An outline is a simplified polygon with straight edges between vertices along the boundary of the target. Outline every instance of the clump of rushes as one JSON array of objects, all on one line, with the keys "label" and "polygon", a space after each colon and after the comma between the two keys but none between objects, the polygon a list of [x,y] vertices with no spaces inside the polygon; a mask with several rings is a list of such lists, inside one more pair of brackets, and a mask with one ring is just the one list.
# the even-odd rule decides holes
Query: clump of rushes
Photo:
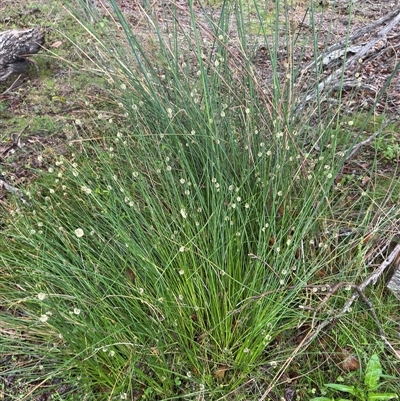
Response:
[{"label": "clump of rushes", "polygon": [[[341,243],[338,239],[337,212],[343,220],[351,211],[341,209],[340,196],[334,189],[334,180],[345,156],[337,147],[337,125],[331,115],[326,121],[317,107],[295,114],[296,101],[293,81],[298,70],[291,65],[283,76],[277,67],[278,39],[264,31],[273,67],[273,86],[264,88],[251,58],[253,42],[246,32],[246,14],[240,2],[223,2],[217,18],[195,8],[190,0],[182,18],[181,7],[171,3],[168,15],[156,17],[149,3],[140,8],[142,21],[148,21],[146,38],[132,30],[115,3],[111,0],[120,38],[113,35],[114,27],[104,23],[87,27],[88,31],[103,26],[106,31],[93,31],[99,51],[98,66],[113,86],[116,106],[102,145],[84,141],[82,152],[60,159],[31,197],[32,207],[19,214],[3,245],[2,258],[7,274],[0,285],[8,290],[1,300],[5,305],[17,305],[29,318],[29,323],[59,340],[47,349],[56,369],[43,371],[44,383],[57,373],[76,384],[69,390],[95,400],[134,399],[240,399],[258,399],[270,385],[271,393],[281,395],[285,389],[275,377],[280,368],[295,357],[304,331],[325,315],[312,316],[324,295],[313,297],[313,290],[335,281],[356,280],[364,271],[358,266],[371,245],[359,241],[372,216],[367,213],[353,219],[360,233]],[[315,369],[306,348],[300,358],[302,373]],[[372,199],[363,196],[358,207],[366,210]],[[324,144],[318,152],[312,151],[315,143]],[[310,130],[310,110],[315,123]],[[232,26],[238,34],[231,38]],[[295,40],[288,34],[287,43]],[[278,16],[275,28],[280,29]]]}]

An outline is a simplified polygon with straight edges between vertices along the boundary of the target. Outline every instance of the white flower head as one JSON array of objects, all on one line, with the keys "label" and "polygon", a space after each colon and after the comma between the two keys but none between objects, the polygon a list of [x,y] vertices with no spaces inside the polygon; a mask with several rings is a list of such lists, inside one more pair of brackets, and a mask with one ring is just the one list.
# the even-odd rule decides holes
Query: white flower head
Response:
[{"label": "white flower head", "polygon": [[46,298],[46,294],[41,292],[42,293],[38,293],[37,296],[40,301],[42,301]]},{"label": "white flower head", "polygon": [[79,228],[78,228],[75,230],[75,234],[77,238],[80,238],[84,236],[84,232],[83,229]]},{"label": "white flower head", "polygon": [[84,184],[81,188],[82,191],[89,195],[90,193],[91,195],[92,190],[86,186]]},{"label": "white flower head", "polygon": [[39,321],[43,323],[47,322],[47,321],[49,317],[47,314],[44,314],[40,316]]}]

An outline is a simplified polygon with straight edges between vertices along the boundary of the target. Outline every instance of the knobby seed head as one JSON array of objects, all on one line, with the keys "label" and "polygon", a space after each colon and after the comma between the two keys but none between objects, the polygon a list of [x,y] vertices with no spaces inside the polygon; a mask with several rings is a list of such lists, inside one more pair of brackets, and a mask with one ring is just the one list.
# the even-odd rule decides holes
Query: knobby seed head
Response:
[{"label": "knobby seed head", "polygon": [[44,323],[48,321],[49,316],[46,314],[44,314],[40,316],[39,321],[42,323]]},{"label": "knobby seed head", "polygon": [[78,228],[75,230],[75,234],[77,238],[80,238],[84,236],[84,232],[83,229],[79,228]]},{"label": "knobby seed head", "polygon": [[37,296],[40,301],[42,301],[46,298],[46,294],[44,293],[38,293]]}]

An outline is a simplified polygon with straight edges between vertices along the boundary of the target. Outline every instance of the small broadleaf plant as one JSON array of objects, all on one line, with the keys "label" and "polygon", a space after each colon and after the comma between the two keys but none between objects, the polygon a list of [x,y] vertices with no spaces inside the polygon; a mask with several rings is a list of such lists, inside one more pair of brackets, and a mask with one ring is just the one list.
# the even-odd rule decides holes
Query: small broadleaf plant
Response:
[{"label": "small broadleaf plant", "polygon": [[311,401],[350,401],[354,400],[361,401],[382,401],[396,399],[399,397],[394,393],[383,393],[377,392],[379,385],[379,381],[382,376],[382,369],[378,355],[374,353],[371,357],[367,365],[364,377],[364,382],[362,386],[350,386],[342,384],[334,383],[325,384],[326,387],[339,391],[350,394],[352,397],[348,399],[346,398],[339,398],[317,397],[312,399]]}]

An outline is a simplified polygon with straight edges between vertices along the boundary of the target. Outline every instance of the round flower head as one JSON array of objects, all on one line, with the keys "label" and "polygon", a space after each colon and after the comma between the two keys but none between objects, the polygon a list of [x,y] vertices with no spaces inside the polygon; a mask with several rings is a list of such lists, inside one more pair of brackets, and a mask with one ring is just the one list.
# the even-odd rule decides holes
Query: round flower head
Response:
[{"label": "round flower head", "polygon": [[80,238],[84,236],[84,232],[83,229],[79,228],[78,227],[75,231],[75,233],[76,237]]}]

